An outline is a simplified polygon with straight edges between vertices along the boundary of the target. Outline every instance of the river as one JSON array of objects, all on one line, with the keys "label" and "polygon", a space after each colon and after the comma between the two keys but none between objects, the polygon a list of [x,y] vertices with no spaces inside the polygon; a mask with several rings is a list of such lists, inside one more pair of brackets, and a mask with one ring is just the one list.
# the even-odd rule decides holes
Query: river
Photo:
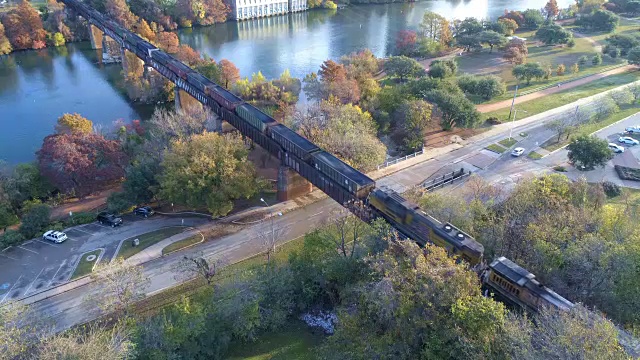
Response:
[{"label": "river", "polygon": [[[367,48],[371,49],[376,56],[387,56],[393,49],[395,36],[398,31],[409,28],[416,29],[425,10],[432,10],[448,18],[498,18],[506,8],[517,10],[543,7],[547,0],[519,0],[516,6],[508,0],[486,0],[452,1],[437,0],[422,2],[352,6],[339,11],[317,10],[241,22],[232,21],[209,27],[179,30],[179,37],[182,42],[217,60],[225,58],[236,64],[244,77],[261,70],[267,78],[277,77],[287,68],[295,78],[317,70],[322,62],[329,58],[336,59],[345,54]],[[0,121],[3,126],[0,136],[0,159],[11,165],[33,160],[43,138],[52,133],[57,118],[66,112],[77,112],[93,121],[98,128],[109,130],[115,120],[147,119],[150,115],[151,108],[130,103],[120,88],[122,78],[120,65],[98,65],[96,50],[91,50],[88,41],[53,49],[17,52],[0,58]],[[570,0],[559,0],[559,7],[566,7],[574,2]]]}]

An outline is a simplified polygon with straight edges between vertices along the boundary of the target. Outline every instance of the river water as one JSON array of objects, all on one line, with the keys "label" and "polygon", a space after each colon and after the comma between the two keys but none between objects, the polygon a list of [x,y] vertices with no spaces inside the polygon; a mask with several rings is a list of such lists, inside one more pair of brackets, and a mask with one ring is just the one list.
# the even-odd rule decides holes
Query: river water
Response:
[{"label": "river water", "polygon": [[[486,0],[452,1],[437,0],[424,2],[353,6],[339,11],[317,10],[241,22],[233,21],[209,27],[180,30],[179,37],[182,42],[217,60],[225,58],[236,64],[244,77],[260,70],[268,78],[276,77],[287,68],[295,78],[317,70],[322,62],[329,58],[336,59],[345,54],[367,48],[371,49],[376,56],[388,56],[393,50],[395,35],[401,30],[409,28],[416,29],[425,10],[435,11],[448,18],[498,18],[506,8],[517,10],[543,7],[547,0],[523,0],[515,3],[505,0]],[[93,121],[96,126],[109,130],[115,120],[147,119],[151,113],[149,107],[130,104],[120,87],[122,80],[120,65],[98,65],[97,52],[90,49],[88,41],[54,49],[18,52],[0,58],[0,159],[12,164],[33,160],[43,138],[52,132],[57,118],[66,112],[77,112]],[[559,7],[567,7],[573,0],[559,0]]]}]

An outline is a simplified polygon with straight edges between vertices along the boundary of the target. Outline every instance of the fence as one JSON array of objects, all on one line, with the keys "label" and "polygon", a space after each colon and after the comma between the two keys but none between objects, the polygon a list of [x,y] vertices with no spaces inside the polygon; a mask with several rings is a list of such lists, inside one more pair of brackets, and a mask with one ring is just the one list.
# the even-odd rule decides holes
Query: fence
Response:
[{"label": "fence", "polygon": [[377,170],[379,170],[406,160],[410,158],[413,158],[424,153],[424,148],[421,148],[423,149],[417,152],[397,159],[390,161],[384,163],[377,166]]},{"label": "fence", "polygon": [[452,183],[457,180],[460,180],[470,175],[472,171],[466,172],[463,167],[458,171],[452,171],[451,173],[447,173],[441,176],[439,176],[431,180],[425,181],[422,185],[425,189],[429,191],[434,190],[438,188]]}]

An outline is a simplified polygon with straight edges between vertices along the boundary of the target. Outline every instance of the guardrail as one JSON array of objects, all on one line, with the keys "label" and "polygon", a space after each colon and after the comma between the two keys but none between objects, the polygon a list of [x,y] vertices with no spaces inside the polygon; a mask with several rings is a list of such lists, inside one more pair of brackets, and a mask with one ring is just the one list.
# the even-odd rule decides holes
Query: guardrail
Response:
[{"label": "guardrail", "polygon": [[541,86],[521,92],[516,97],[527,95],[539,91],[565,84],[585,78],[591,76],[599,74],[608,71],[621,67],[628,65],[627,61],[622,63],[610,66],[602,69],[598,72],[584,75],[564,81],[556,83],[549,84]]},{"label": "guardrail", "polygon": [[425,181],[422,185],[422,187],[429,191],[434,190],[438,188],[452,183],[457,180],[460,180],[471,175],[471,171],[465,172],[464,168],[462,168],[458,171],[453,171],[450,173],[443,174],[442,177],[438,177],[431,180]]},{"label": "guardrail", "polygon": [[410,159],[408,158],[413,158],[424,153],[424,147],[423,149],[417,152],[397,159],[390,161],[384,163],[377,166],[377,170],[379,170],[398,163]]}]

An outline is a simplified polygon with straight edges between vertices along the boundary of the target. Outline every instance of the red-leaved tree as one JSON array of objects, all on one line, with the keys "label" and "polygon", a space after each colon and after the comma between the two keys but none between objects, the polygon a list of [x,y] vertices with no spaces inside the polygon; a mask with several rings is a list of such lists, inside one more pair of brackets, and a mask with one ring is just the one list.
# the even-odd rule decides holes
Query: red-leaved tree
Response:
[{"label": "red-leaved tree", "polygon": [[402,30],[397,34],[396,41],[396,46],[397,50],[400,55],[408,55],[412,54],[415,49],[417,40],[417,34],[415,31],[407,30]]},{"label": "red-leaved tree", "polygon": [[77,133],[73,134],[56,134],[47,136],[44,140],[42,148],[36,153],[40,171],[51,183],[64,193],[74,193],[79,196],[85,196],[117,180],[121,179],[124,175],[124,169],[127,164],[127,157],[121,148],[120,142],[113,140],[107,140],[102,135]]},{"label": "red-leaved tree", "polygon": [[43,27],[42,21],[38,12],[29,2],[25,0],[20,3],[17,8],[2,17],[2,21],[7,36],[14,50],[31,49],[39,49],[45,47],[46,32]]}]

